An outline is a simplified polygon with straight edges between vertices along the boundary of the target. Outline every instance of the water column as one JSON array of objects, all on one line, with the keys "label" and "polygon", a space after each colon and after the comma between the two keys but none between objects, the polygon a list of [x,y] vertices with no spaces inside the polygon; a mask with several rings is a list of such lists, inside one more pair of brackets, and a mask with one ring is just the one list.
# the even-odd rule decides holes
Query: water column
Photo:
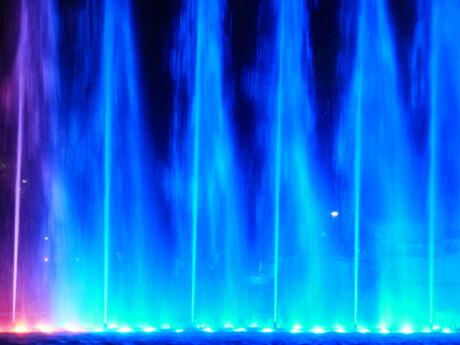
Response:
[{"label": "water column", "polygon": [[[329,299],[331,290],[326,285],[326,269],[334,270],[327,261],[329,239],[325,226],[328,215],[325,191],[321,175],[321,166],[317,154],[317,143],[315,131],[315,113],[312,104],[312,88],[313,80],[311,66],[312,55],[309,36],[309,17],[306,1],[276,1],[271,3],[275,29],[267,48],[261,51],[263,58],[270,62],[267,74],[263,79],[268,83],[261,85],[264,108],[261,109],[259,126],[265,129],[261,138],[265,144],[265,175],[261,191],[262,203],[272,203],[263,210],[263,220],[264,232],[271,228],[273,233],[273,300],[272,321],[276,326],[291,327],[299,325],[308,328],[324,325],[337,317],[327,303],[317,303]],[[262,116],[267,111],[268,117]]]},{"label": "water column", "polygon": [[22,0],[19,5],[20,20],[16,59],[11,81],[12,91],[17,127],[15,183],[13,260],[12,275],[12,323],[30,321],[41,319],[46,315],[47,288],[47,276],[49,257],[43,241],[46,230],[46,221],[47,207],[44,196],[44,189],[47,183],[47,151],[42,142],[46,140],[46,122],[48,115],[53,109],[56,91],[55,87],[54,53],[53,3],[33,4]]},{"label": "water column", "polygon": [[49,221],[51,230],[50,239],[53,246],[53,320],[60,325],[71,324],[117,324],[146,323],[152,320],[161,294],[152,292],[158,281],[155,254],[160,243],[156,239],[156,213],[151,194],[155,184],[147,176],[152,159],[144,157],[144,140],[135,47],[129,2],[120,0],[97,3],[88,1],[77,4],[60,4],[59,11],[60,44],[59,65],[61,90],[59,108],[51,120],[53,138],[52,155],[51,212]]},{"label": "water column", "polygon": [[51,246],[51,254],[50,263],[53,274],[51,280],[52,292],[50,321],[57,326],[67,326],[74,327],[81,324],[103,324],[103,236],[101,230],[103,226],[103,143],[104,133],[98,104],[103,99],[97,85],[101,66],[99,62],[101,40],[102,7],[85,0],[77,6],[62,3],[56,7],[56,16],[53,24],[58,30],[57,44],[59,48],[55,66],[58,70],[59,96],[56,111],[51,114],[49,119],[50,149],[50,174],[48,192],[50,210],[48,218],[48,240]]},{"label": "water column", "polygon": [[160,260],[163,245],[155,198],[159,188],[153,169],[154,155],[145,149],[147,144],[143,109],[141,95],[141,82],[138,71],[137,49],[134,38],[135,22],[130,0],[105,1],[104,12],[104,24],[102,32],[102,42],[100,86],[101,98],[99,115],[103,118],[104,186],[103,210],[104,248],[104,323],[122,325],[146,325],[157,322],[163,311],[162,309],[165,278],[161,273],[164,262]]},{"label": "water column", "polygon": [[185,3],[178,34],[186,38],[183,45],[177,48],[175,57],[179,74],[186,78],[185,97],[185,116],[176,117],[175,121],[183,121],[175,126],[185,126],[186,130],[182,142],[175,136],[176,148],[179,152],[176,157],[182,158],[183,163],[175,164],[177,171],[185,182],[185,195],[177,201],[190,211],[176,213],[175,217],[182,215],[189,219],[182,223],[188,225],[190,232],[190,263],[191,267],[190,304],[190,321],[195,324],[215,326],[244,324],[245,312],[244,283],[243,273],[245,269],[244,262],[246,247],[244,214],[240,200],[241,187],[233,136],[231,116],[225,94],[225,79],[223,71],[224,51],[223,23],[225,11],[225,1],[204,0],[190,1]]},{"label": "water column", "polygon": [[457,62],[460,58],[460,50],[457,43],[460,38],[460,26],[457,16],[460,10],[460,5],[455,1],[431,1],[419,3],[419,13],[426,15],[418,20],[418,24],[422,29],[429,25],[429,38],[418,47],[423,50],[425,72],[430,85],[423,90],[429,90],[428,145],[429,187],[428,191],[429,265],[429,311],[430,321],[433,326],[440,325],[451,327],[458,324],[460,316],[458,303],[460,287],[458,265],[460,249],[458,242],[460,238],[458,208],[460,193],[459,179],[460,175],[460,162],[458,158],[459,142],[458,138],[460,103],[460,69]]},{"label": "water column", "polygon": [[346,98],[339,131],[339,163],[351,187],[349,197],[354,207],[354,237],[355,241],[354,260],[354,324],[375,325],[384,328],[410,327],[427,322],[426,305],[427,286],[426,277],[427,262],[418,252],[418,247],[425,244],[426,237],[419,226],[423,221],[418,216],[423,204],[423,189],[417,186],[420,177],[414,168],[417,161],[399,89],[399,72],[386,2],[377,2],[362,0],[357,7],[345,6],[343,15],[356,20],[355,38],[348,41],[345,49],[355,49],[348,94]]}]

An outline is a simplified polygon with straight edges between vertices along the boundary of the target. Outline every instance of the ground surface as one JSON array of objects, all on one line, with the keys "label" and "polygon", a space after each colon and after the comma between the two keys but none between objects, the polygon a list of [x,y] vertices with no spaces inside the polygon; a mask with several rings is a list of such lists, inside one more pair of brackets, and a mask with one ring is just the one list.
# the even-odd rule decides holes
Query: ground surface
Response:
[{"label": "ground surface", "polygon": [[449,344],[460,344],[460,335],[433,334],[421,335],[381,335],[359,334],[324,334],[320,335],[304,334],[263,334],[257,333],[235,334],[221,333],[205,334],[201,333],[173,334],[160,334],[94,334],[80,335],[64,334],[60,335],[28,334],[6,334],[0,335],[0,344],[99,344],[143,344],[202,345],[232,344],[236,345],[257,344],[289,345],[312,344],[317,345],[324,344],[329,345],[344,344],[350,345],[361,344],[389,344],[393,345],[404,344],[424,345]]}]

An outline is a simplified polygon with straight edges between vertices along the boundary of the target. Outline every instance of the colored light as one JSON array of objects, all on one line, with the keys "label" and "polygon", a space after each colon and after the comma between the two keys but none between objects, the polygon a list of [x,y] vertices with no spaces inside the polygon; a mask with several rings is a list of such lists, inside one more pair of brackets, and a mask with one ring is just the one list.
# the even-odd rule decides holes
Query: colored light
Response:
[{"label": "colored light", "polygon": [[370,330],[362,326],[359,326],[357,330],[359,333],[369,333],[370,331]]},{"label": "colored light", "polygon": [[39,331],[45,333],[49,333],[53,332],[54,329],[51,326],[42,324],[38,324],[36,327]]},{"label": "colored light", "polygon": [[346,333],[346,331],[344,327],[340,325],[336,325],[334,328],[334,331],[337,333]]},{"label": "colored light", "polygon": [[177,333],[181,333],[185,330],[181,329],[176,329],[175,332]]},{"label": "colored light", "polygon": [[248,331],[244,328],[237,328],[233,331],[238,332],[245,332]]},{"label": "colored light", "polygon": [[212,333],[215,331],[213,329],[209,327],[205,327],[204,329],[203,327],[203,331],[208,333]]},{"label": "colored light", "polygon": [[171,325],[169,324],[163,324],[159,327],[163,330],[169,330],[171,329]]},{"label": "colored light", "polygon": [[452,330],[449,328],[443,328],[442,331],[442,333],[452,333]]},{"label": "colored light", "polygon": [[295,324],[292,328],[290,332],[293,333],[300,333],[302,330],[302,326],[299,324]]},{"label": "colored light", "polygon": [[114,323],[112,323],[108,325],[107,328],[111,330],[116,329],[119,327]]},{"label": "colored light", "polygon": [[82,331],[81,327],[78,326],[74,324],[69,324],[71,323],[64,325],[64,330],[68,332],[75,333],[80,332]]},{"label": "colored light", "polygon": [[400,329],[400,333],[407,334],[412,334],[414,332],[412,327],[408,325],[405,325],[407,326],[404,326]]},{"label": "colored light", "polygon": [[388,329],[385,327],[380,327],[379,329],[379,333],[383,334],[387,334],[390,333]]},{"label": "colored light", "polygon": [[27,333],[28,331],[28,329],[26,325],[25,325],[19,324],[21,325],[17,325],[13,328],[13,332],[18,333]]},{"label": "colored light", "polygon": [[440,330],[440,326],[439,325],[435,325],[431,328],[435,331],[436,331]]},{"label": "colored light", "polygon": [[148,333],[155,332],[156,330],[156,328],[155,327],[147,326],[148,327],[144,327],[143,330],[144,332]]},{"label": "colored light", "polygon": [[264,333],[272,333],[273,331],[273,329],[271,328],[265,328],[261,329],[261,332]]},{"label": "colored light", "polygon": [[250,324],[249,327],[250,328],[258,328],[258,324],[254,322]]},{"label": "colored light", "polygon": [[225,323],[224,326],[225,329],[233,329],[234,328],[233,324],[229,323]]},{"label": "colored light", "polygon": [[122,333],[128,333],[132,332],[132,328],[131,328],[127,326],[124,326],[120,327],[117,331],[117,332]]},{"label": "colored light", "polygon": [[433,331],[429,328],[427,327],[422,329],[422,333],[430,333]]},{"label": "colored light", "polygon": [[311,330],[312,333],[318,334],[322,334],[326,332],[324,328],[317,326],[315,328],[314,326]]}]

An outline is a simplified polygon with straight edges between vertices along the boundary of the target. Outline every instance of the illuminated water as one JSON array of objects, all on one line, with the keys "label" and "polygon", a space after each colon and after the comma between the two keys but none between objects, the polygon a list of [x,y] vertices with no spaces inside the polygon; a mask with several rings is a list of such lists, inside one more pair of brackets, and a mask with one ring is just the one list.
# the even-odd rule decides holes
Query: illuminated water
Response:
[{"label": "illuminated water", "polygon": [[451,332],[460,324],[460,231],[457,207],[460,195],[459,141],[460,91],[460,23],[457,18],[460,8],[456,1],[421,0],[403,4],[366,0],[329,5],[319,2],[294,0],[239,3],[222,0],[184,0],[166,4],[126,1],[32,2],[24,0],[4,6],[15,21],[3,34],[0,87],[0,330],[45,332],[56,326],[60,331],[164,331],[163,335],[185,329],[192,338],[196,326],[206,333],[227,330],[269,333],[278,328],[284,332]]}]

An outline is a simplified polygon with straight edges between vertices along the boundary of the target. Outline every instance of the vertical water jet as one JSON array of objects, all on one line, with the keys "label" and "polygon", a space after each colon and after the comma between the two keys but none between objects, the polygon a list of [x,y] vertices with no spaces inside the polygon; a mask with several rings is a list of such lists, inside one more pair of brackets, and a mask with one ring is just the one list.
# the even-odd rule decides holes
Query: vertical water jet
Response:
[{"label": "vertical water jet", "polygon": [[[273,242],[272,259],[273,271],[272,292],[273,296],[272,321],[275,326],[291,327],[299,323],[307,327],[314,327],[316,323],[324,324],[330,305],[320,306],[314,302],[332,292],[325,279],[325,269],[334,270],[329,251],[330,240],[327,233],[326,220],[330,212],[326,211],[328,198],[322,175],[322,164],[317,150],[318,144],[316,134],[316,114],[314,104],[314,80],[312,70],[312,55],[309,28],[309,15],[308,2],[290,1],[274,2],[270,3],[273,30],[265,48],[260,50],[261,57],[269,61],[266,73],[262,79],[266,83],[260,85],[259,95],[262,105],[259,118],[259,126],[263,132],[262,136],[264,160],[263,184],[260,192],[262,201],[261,206],[264,219],[260,226],[271,228]],[[297,304],[292,304],[292,298],[296,298]]]},{"label": "vertical water jet", "polygon": [[440,323],[453,324],[458,322],[458,286],[456,264],[460,250],[457,243],[459,238],[458,231],[459,220],[458,215],[460,164],[457,153],[459,143],[457,134],[460,124],[458,117],[460,109],[459,97],[460,93],[460,70],[456,62],[460,57],[458,42],[460,38],[460,26],[457,16],[460,10],[459,4],[454,1],[420,1],[418,5],[420,16],[418,23],[421,30],[426,30],[428,24],[427,38],[417,48],[424,51],[424,57],[422,69],[426,78],[422,80],[428,84],[417,85],[429,91],[428,102],[428,136],[427,140],[428,160],[428,229],[429,233],[428,250],[428,260],[429,318],[432,325]]},{"label": "vertical water jet", "polygon": [[[420,282],[415,277],[411,277],[408,272],[424,270],[424,263],[418,258],[417,247],[421,238],[417,236],[421,197],[415,202],[411,198],[412,194],[420,196],[424,193],[416,186],[421,176],[412,170],[418,159],[411,137],[409,121],[403,105],[399,79],[401,71],[397,58],[392,29],[386,3],[363,0],[354,6],[344,6],[345,16],[354,20],[356,26],[354,38],[346,42],[346,48],[353,51],[354,57],[351,67],[351,77],[342,115],[338,145],[341,155],[339,163],[351,186],[349,191],[354,210],[354,295],[353,320],[356,326],[358,321],[375,323],[387,327],[398,324],[423,322],[424,318],[418,311],[425,305],[424,291],[413,292]],[[347,164],[354,162],[351,168]]]},{"label": "vertical water jet", "polygon": [[[176,149],[175,157],[183,161],[173,164],[177,170],[174,174],[182,176],[185,193],[177,198],[180,207],[188,210],[185,215],[190,237],[190,320],[193,324],[222,325],[226,323],[236,324],[246,317],[244,313],[245,292],[239,288],[239,284],[244,284],[246,245],[245,220],[240,193],[241,187],[234,141],[232,117],[226,94],[226,81],[224,71],[224,44],[225,40],[223,25],[226,7],[226,1],[196,0],[185,2],[178,31],[185,44],[178,46],[174,56],[176,74],[184,78],[177,83],[184,83],[185,98],[177,98],[183,104],[175,104],[179,108],[185,109],[183,116],[177,115],[174,121],[179,128],[184,128],[184,135],[173,138]],[[212,308],[211,303],[220,307]]]}]

